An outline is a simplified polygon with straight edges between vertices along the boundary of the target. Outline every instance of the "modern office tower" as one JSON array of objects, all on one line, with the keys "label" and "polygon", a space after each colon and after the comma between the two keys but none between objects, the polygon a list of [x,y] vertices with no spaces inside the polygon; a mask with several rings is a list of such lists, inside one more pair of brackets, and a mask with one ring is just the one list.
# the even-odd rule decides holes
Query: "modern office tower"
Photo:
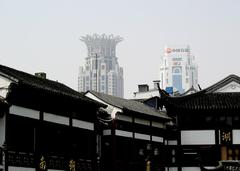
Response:
[{"label": "modern office tower", "polygon": [[123,75],[123,69],[119,66],[118,62],[118,58],[116,56],[116,45],[123,40],[120,36],[107,35],[103,34],[101,35],[95,34],[93,35],[87,35],[80,38],[80,40],[84,42],[87,46],[88,54],[85,60],[85,67],[81,66],[79,69],[78,86],[78,92],[85,92],[88,90],[94,90],[98,92],[120,97],[123,97],[123,93],[124,89],[123,84],[124,84]]},{"label": "modern office tower", "polygon": [[178,91],[179,93],[183,93],[191,88],[198,89],[198,68],[196,64],[195,65],[194,57],[191,53],[190,48],[188,45],[183,45],[181,46],[165,46],[164,51],[164,55],[161,59],[160,72],[160,78],[161,82],[160,84],[161,88],[171,92]]}]

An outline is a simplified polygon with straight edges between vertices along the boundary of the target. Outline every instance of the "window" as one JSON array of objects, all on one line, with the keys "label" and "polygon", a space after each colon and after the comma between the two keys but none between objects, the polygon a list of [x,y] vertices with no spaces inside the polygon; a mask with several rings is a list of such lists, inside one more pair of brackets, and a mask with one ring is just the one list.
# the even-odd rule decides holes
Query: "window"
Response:
[{"label": "window", "polygon": [[113,66],[112,68],[112,61],[110,59],[108,62],[109,70],[112,70]]},{"label": "window", "polygon": [[180,69],[178,68],[177,67],[174,71],[174,73],[180,73]]},{"label": "window", "polygon": [[173,87],[174,87],[181,93],[183,93],[184,89],[183,91],[182,84],[182,75],[180,74],[174,74],[172,77],[173,83]]},{"label": "window", "polygon": [[234,127],[239,127],[239,116],[234,116],[233,119],[233,123]]},{"label": "window", "polygon": [[238,147],[230,147],[225,146],[221,147],[221,159],[224,160],[239,160],[240,156],[239,155],[240,153]]},{"label": "window", "polygon": [[182,58],[172,58],[172,61],[182,61]]},{"label": "window", "polygon": [[181,67],[173,67],[172,72],[175,74],[181,74],[182,70],[181,72]]},{"label": "window", "polygon": [[94,61],[92,61],[92,69],[96,69],[96,62]]},{"label": "window", "polygon": [[226,119],[226,124],[230,126],[232,126],[232,117],[231,116],[227,116]]}]

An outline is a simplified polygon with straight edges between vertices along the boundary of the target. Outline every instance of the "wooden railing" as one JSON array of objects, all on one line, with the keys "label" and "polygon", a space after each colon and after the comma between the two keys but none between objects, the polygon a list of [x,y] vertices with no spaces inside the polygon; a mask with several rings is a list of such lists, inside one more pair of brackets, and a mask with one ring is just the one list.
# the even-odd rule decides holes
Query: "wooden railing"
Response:
[{"label": "wooden railing", "polygon": [[9,166],[17,166],[24,167],[39,168],[41,163],[42,162],[43,162],[47,169],[67,170],[72,170],[68,167],[72,166],[71,167],[75,168],[76,171],[92,171],[93,169],[93,164],[92,160],[90,160],[79,158],[70,158],[66,156],[48,155],[42,155],[30,153],[12,151],[8,151],[7,157],[8,155],[8,160],[7,162]]}]

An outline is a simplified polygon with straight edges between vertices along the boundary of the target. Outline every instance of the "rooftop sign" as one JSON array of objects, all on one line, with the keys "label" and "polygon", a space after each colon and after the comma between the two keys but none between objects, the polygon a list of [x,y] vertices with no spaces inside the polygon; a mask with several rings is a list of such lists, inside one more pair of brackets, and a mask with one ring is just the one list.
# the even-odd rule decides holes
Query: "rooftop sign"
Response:
[{"label": "rooftop sign", "polygon": [[190,49],[188,48],[167,48],[166,47],[165,52],[169,54],[169,53],[173,53],[184,52],[190,52]]}]

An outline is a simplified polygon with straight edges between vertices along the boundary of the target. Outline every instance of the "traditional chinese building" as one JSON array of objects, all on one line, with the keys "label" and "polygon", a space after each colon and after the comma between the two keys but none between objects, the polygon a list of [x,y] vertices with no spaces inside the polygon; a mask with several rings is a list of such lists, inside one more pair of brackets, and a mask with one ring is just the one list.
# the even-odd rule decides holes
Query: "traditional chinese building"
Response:
[{"label": "traditional chinese building", "polygon": [[155,171],[164,169],[168,159],[166,150],[164,145],[167,141],[167,129],[168,123],[172,120],[166,114],[137,101],[129,100],[93,91],[87,91],[86,96],[108,106],[106,110],[109,116],[102,120],[106,125],[103,129],[101,152],[101,159],[103,170],[120,171],[142,171],[148,169]]},{"label": "traditional chinese building", "polygon": [[161,91],[161,100],[163,100],[168,116],[173,117],[176,125],[173,129],[173,133],[175,133],[175,138],[171,137],[173,142],[167,146],[172,150],[172,158],[168,168],[172,171],[200,171],[200,166],[213,167],[217,166],[219,161],[232,160],[240,160],[240,77],[235,75],[231,75],[206,89],[200,91],[192,94],[179,96],[180,97],[172,97],[168,95],[163,91]]},{"label": "traditional chinese building", "polygon": [[97,157],[96,140],[97,134],[96,127],[96,115],[100,107],[106,107],[104,105],[92,100],[68,87],[61,83],[44,78],[40,78],[39,75],[44,77],[46,74],[39,74],[36,76],[20,71],[4,66],[0,65],[0,155],[0,170],[9,171],[25,171],[46,170],[50,171],[53,170],[57,171],[64,170],[74,171],[81,170],[85,171],[96,170],[97,166]]}]

